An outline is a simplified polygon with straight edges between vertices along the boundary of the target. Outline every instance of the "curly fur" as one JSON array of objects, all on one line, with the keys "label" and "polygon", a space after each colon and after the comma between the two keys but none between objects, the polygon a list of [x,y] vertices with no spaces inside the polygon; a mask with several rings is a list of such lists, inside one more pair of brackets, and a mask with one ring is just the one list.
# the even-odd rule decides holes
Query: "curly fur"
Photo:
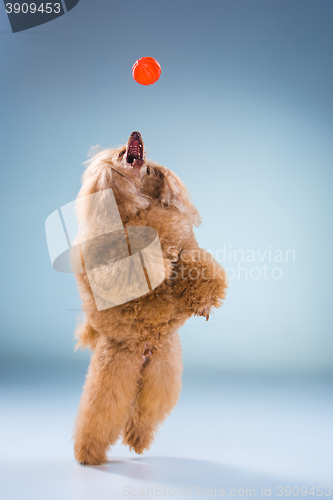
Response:
[{"label": "curly fur", "polygon": [[[76,332],[79,347],[89,347],[93,352],[76,422],[75,441],[75,455],[78,461],[84,464],[97,465],[105,462],[108,448],[122,436],[124,443],[139,454],[149,448],[154,439],[155,432],[178,401],[181,388],[182,362],[181,347],[178,330],[192,315],[203,315],[208,319],[211,307],[219,307],[224,298],[227,285],[224,271],[208,253],[198,247],[193,231],[193,225],[199,225],[200,218],[182,181],[169,169],[145,158],[139,172],[126,162],[126,146],[105,150],[93,157],[87,164],[79,197],[112,188],[124,226],[150,226],[157,230],[163,253],[166,277],[159,286],[146,295],[121,305],[101,311],[97,310],[86,273],[76,275],[78,286],[86,315],[85,322],[79,326]],[[88,201],[80,205],[79,219],[88,221],[92,216]]]}]

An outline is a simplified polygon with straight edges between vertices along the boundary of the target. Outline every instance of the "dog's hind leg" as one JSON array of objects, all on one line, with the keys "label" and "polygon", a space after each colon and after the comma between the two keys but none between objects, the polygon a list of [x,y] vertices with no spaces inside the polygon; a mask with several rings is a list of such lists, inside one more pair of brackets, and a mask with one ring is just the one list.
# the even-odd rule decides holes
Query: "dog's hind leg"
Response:
[{"label": "dog's hind leg", "polygon": [[106,461],[106,454],[108,447],[116,442],[128,418],[131,406],[138,389],[138,383],[142,361],[140,353],[134,353],[126,348],[123,348],[102,336],[98,341],[92,357],[79,407],[74,438],[74,445],[75,457],[81,464],[98,465]]},{"label": "dog's hind leg", "polygon": [[155,433],[159,425],[164,421],[178,401],[182,384],[181,378],[183,369],[180,339],[178,333],[169,333],[164,342],[157,350],[153,350],[149,358],[144,362],[142,370],[142,377],[138,394],[135,405],[133,407],[125,428],[123,443],[127,445],[137,453],[141,454],[145,450],[149,448],[153,441]]}]

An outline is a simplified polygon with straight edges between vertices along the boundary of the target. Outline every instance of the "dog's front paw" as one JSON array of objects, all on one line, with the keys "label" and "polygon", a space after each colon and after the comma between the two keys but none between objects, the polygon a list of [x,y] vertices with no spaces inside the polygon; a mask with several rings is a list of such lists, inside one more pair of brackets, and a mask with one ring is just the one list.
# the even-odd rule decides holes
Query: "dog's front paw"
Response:
[{"label": "dog's front paw", "polygon": [[199,316],[203,316],[207,319],[205,320],[208,321],[211,311],[211,305],[206,305],[201,307],[197,310],[197,311],[195,315]]},{"label": "dog's front paw", "polygon": [[93,466],[104,464],[107,460],[106,453],[103,447],[97,443],[90,442],[89,445],[85,444],[80,444],[76,442],[74,446],[74,450],[77,461],[83,465],[95,465]]}]

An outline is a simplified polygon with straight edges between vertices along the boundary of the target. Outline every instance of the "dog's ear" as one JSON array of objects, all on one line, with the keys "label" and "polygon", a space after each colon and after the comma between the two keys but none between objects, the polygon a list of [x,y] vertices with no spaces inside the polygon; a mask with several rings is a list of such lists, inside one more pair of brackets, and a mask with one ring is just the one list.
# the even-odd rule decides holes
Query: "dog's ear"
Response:
[{"label": "dog's ear", "polygon": [[112,179],[112,174],[111,170],[107,167],[109,159],[113,151],[111,150],[103,150],[94,155],[84,162],[86,169],[82,177],[82,186],[79,195],[81,197],[89,195],[102,190],[107,189],[111,187]]},{"label": "dog's ear", "polygon": [[194,225],[198,226],[200,224],[201,220],[199,213],[193,204],[188,191],[185,185],[175,173],[165,167],[161,171],[163,178],[163,185],[159,195],[160,202],[165,206],[175,206],[182,213],[186,215]]},{"label": "dog's ear", "polygon": [[121,171],[116,161],[119,156],[119,150],[106,149],[100,152],[84,163],[87,167],[82,177],[82,186],[79,193],[79,197],[87,196],[96,192],[112,188],[117,201],[121,209],[127,207],[127,213],[136,213],[137,209],[147,208],[149,204],[147,197],[140,193],[139,185],[134,178],[129,176],[125,171]]}]

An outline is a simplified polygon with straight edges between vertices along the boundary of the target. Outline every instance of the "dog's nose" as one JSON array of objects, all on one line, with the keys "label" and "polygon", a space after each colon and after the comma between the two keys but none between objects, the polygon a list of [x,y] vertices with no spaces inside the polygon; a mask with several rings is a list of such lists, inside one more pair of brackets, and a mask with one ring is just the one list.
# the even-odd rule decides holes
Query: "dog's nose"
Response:
[{"label": "dog's nose", "polygon": [[141,139],[141,134],[139,132],[135,131],[131,134],[131,136],[139,139],[140,137]]}]

